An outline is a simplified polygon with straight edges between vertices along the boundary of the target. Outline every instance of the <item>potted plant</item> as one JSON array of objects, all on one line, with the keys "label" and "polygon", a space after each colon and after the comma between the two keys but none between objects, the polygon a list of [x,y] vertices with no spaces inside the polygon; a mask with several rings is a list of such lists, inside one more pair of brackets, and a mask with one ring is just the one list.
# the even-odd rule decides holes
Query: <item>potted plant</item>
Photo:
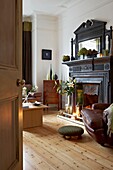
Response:
[{"label": "potted plant", "polygon": [[68,55],[63,55],[62,58],[63,62],[68,61],[70,60],[70,56]]},{"label": "potted plant", "polygon": [[81,55],[83,56],[83,60],[86,55],[87,57],[88,51],[85,47],[83,48],[81,48],[78,52],[78,56],[82,56]]},{"label": "potted plant", "polygon": [[57,88],[57,92],[62,95],[66,94],[68,97],[68,104],[69,106],[72,105],[72,100],[71,102],[72,96],[72,95],[75,91],[75,89],[76,79],[71,79],[73,78],[69,77],[69,80],[65,81],[60,81],[60,82],[58,85],[56,81],[55,80],[55,85]]}]

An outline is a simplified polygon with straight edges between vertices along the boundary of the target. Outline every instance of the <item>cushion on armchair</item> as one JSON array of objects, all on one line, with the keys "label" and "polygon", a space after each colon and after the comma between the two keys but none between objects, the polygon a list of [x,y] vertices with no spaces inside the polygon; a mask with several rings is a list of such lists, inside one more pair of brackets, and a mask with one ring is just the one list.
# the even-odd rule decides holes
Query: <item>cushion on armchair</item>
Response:
[{"label": "cushion on armchair", "polygon": [[95,103],[93,104],[92,105],[92,109],[95,109],[104,110],[108,107],[109,107],[110,104],[106,103]]},{"label": "cushion on armchair", "polygon": [[103,111],[103,118],[104,120],[107,124],[108,128],[107,133],[109,136],[110,137],[113,132],[113,104],[110,105],[110,106]]}]

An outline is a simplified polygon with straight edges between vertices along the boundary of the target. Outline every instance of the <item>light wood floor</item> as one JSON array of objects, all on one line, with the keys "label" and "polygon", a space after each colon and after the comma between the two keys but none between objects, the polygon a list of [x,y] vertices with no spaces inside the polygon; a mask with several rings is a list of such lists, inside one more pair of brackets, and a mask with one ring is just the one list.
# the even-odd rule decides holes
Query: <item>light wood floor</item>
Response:
[{"label": "light wood floor", "polygon": [[86,131],[83,134],[81,139],[76,139],[78,138],[74,137],[70,140],[66,140],[57,132],[58,128],[64,125],[75,125],[79,126],[79,125],[69,122],[57,117],[57,115],[55,111],[48,111],[48,113],[45,112],[43,118],[43,122],[44,122],[42,127],[32,128],[27,130],[23,132],[23,152],[24,170],[113,170],[113,148],[105,147],[103,147],[97,143],[88,135]]}]

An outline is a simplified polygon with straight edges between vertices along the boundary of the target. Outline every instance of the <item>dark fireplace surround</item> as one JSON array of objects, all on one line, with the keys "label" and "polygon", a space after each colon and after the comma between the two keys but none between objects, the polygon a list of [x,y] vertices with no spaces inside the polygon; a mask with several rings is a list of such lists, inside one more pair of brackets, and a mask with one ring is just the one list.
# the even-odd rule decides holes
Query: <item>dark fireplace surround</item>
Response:
[{"label": "dark fireplace surround", "polygon": [[[73,109],[75,112],[75,107],[78,103],[79,104],[83,106],[81,107],[90,106],[94,103],[100,103],[98,102],[105,103],[113,103],[113,77],[112,79],[113,71],[113,57],[112,55],[99,57],[92,56],[86,59],[80,60],[77,58],[78,44],[80,42],[91,39],[96,37],[100,37],[100,51],[101,53],[104,48],[105,50],[106,43],[105,38],[107,34],[109,38],[108,37],[109,42],[108,43],[109,48],[108,50],[110,55],[111,49],[112,44],[109,43],[111,43],[112,35],[112,30],[111,26],[109,31],[105,29],[106,22],[104,22],[93,20],[94,24],[90,24],[89,20],[85,23],[81,24],[81,26],[74,32],[75,36],[75,40],[71,40],[71,61],[64,62],[61,64],[65,64],[69,66],[69,76],[76,79],[75,94],[74,92],[73,99]],[[73,45],[75,45],[75,57],[73,57]],[[78,99],[80,95],[82,96],[82,100],[78,100]]]},{"label": "dark fireplace surround", "polygon": [[[84,97],[83,105],[85,106],[90,105],[96,102],[107,103],[112,103],[113,101],[113,77],[112,79],[113,71],[113,56],[109,56],[111,57],[107,57],[95,58],[91,59],[77,60],[64,63],[67,64],[69,67],[69,76],[75,78],[76,80],[76,84],[74,98],[73,103],[74,101],[74,107],[77,103],[77,91],[78,89],[82,89],[83,91],[83,99]],[[89,99],[90,97],[90,101],[88,104],[88,99],[86,99],[86,94]],[[86,86],[86,90],[84,90],[85,88]],[[92,87],[93,85],[93,89]]]}]

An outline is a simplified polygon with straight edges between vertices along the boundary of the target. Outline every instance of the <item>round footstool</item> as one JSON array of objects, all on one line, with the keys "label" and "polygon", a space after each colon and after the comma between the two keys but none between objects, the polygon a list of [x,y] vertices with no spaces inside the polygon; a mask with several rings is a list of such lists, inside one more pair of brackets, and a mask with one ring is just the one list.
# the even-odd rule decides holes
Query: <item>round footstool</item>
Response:
[{"label": "round footstool", "polygon": [[64,135],[62,136],[66,139],[70,139],[72,135],[73,136],[78,136],[79,137],[84,133],[84,129],[80,127],[76,126],[69,125],[67,126],[63,126],[58,129],[58,132],[62,135]]}]

